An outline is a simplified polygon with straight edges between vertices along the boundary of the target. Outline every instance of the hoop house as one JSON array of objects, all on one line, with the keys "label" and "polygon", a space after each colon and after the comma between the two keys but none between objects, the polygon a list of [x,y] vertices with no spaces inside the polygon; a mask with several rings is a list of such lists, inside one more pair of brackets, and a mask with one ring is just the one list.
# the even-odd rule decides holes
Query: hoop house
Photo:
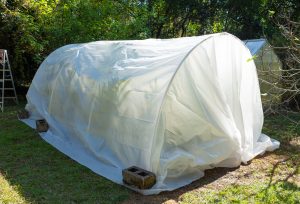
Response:
[{"label": "hoop house", "polygon": [[41,134],[42,138],[65,154],[99,174],[115,182],[122,184],[122,169],[134,165],[155,173],[158,181],[150,190],[137,190],[144,194],[154,194],[166,190],[172,190],[188,184],[204,175],[204,170],[216,167],[235,167],[268,150],[273,150],[278,147],[279,143],[262,134],[263,115],[256,69],[250,53],[242,41],[227,33],[217,34],[164,40],[156,39],[125,41],[101,41],[82,44],[67,45],[55,51],[47,57],[38,70],[33,80],[27,95],[28,104],[26,108],[32,116],[24,122],[34,128],[34,120],[43,118],[47,120],[50,128],[46,133]]}]

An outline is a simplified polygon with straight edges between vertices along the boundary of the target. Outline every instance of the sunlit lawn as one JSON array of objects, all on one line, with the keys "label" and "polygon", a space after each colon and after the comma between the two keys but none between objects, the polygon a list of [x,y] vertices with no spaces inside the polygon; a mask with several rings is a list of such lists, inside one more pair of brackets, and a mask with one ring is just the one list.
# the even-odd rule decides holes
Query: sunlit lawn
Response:
[{"label": "sunlit lawn", "polygon": [[[188,186],[175,191],[153,196],[143,196],[133,192],[98,175],[64,155],[41,139],[35,131],[16,119],[16,112],[24,105],[8,107],[4,113],[0,113],[0,203],[118,203],[122,202],[129,203],[159,203],[163,202],[170,203],[236,203],[299,203],[300,199],[299,176],[299,165],[300,147],[299,143],[300,133],[300,127],[295,125],[285,118],[276,116],[269,117],[266,121],[264,131],[283,142],[281,148],[268,156],[254,159],[251,165],[238,168],[224,173],[224,169],[213,169],[214,174],[221,174],[210,181],[212,173],[208,171],[207,176]],[[233,177],[237,177],[237,183],[225,182],[224,178],[229,174]],[[289,116],[296,120],[300,120],[300,114]],[[251,175],[246,175],[248,169]]]},{"label": "sunlit lawn", "polygon": [[77,163],[55,149],[40,138],[38,134],[29,127],[16,119],[16,111],[19,107],[7,108],[4,113],[0,113],[0,203],[29,203],[33,202],[40,203],[64,203],[69,202],[79,203],[83,202],[92,203],[116,203],[128,198],[129,194],[128,190],[121,186],[113,183],[94,173],[85,167]]}]

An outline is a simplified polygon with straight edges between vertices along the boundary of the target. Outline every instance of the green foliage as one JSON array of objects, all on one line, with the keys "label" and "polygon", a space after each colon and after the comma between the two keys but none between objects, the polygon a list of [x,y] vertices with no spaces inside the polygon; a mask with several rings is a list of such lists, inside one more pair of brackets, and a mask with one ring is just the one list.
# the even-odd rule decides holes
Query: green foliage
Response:
[{"label": "green foliage", "polygon": [[1,7],[1,12],[0,31],[1,47],[9,50],[11,55],[13,55],[12,65],[17,68],[16,72],[17,78],[26,78],[30,76],[30,69],[28,69],[33,60],[36,60],[38,64],[42,59],[40,55],[44,47],[42,42],[38,38],[39,30],[38,26],[34,21],[33,17],[23,12],[23,10],[17,9],[10,10],[5,7]]},{"label": "green foliage", "polygon": [[149,37],[146,27],[145,10],[143,6],[136,5],[136,1],[130,2],[114,1],[104,0],[100,1],[92,0],[85,1],[81,0],[42,0],[38,1],[32,0],[22,0],[4,3],[0,3],[0,47],[8,50],[10,55],[13,69],[18,84],[30,82],[39,65],[48,54],[52,51],[63,45],[73,43],[81,43],[91,41],[111,39],[136,39]]},{"label": "green foliage", "polygon": [[30,83],[39,65],[49,53],[61,46],[72,43],[80,43],[101,40],[132,39],[159,38],[166,38],[196,35],[225,31],[234,34],[243,39],[248,38],[258,38],[265,35],[278,44],[283,41],[278,28],[273,21],[282,13],[289,13],[292,19],[298,19],[300,7],[298,0],[283,1],[279,0],[255,0],[251,1],[235,0],[213,1],[201,0],[97,0],[9,0],[0,2],[0,48],[8,49],[11,60],[18,84]]}]

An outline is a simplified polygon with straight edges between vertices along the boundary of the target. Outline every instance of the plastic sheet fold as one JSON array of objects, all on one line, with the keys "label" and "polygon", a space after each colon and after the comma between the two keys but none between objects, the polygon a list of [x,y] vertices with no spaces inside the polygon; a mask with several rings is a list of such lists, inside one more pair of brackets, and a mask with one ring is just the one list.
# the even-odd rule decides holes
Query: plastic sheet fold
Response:
[{"label": "plastic sheet fold", "polygon": [[135,190],[145,194],[156,194],[162,191],[172,190],[188,184],[204,175],[204,170],[216,167],[235,167],[267,151],[272,151],[280,146],[278,142],[261,133],[263,122],[263,114],[256,68],[250,52],[240,40],[228,33],[220,33],[209,35],[164,40],[156,39],[125,41],[105,41],[68,45],[58,49],[49,55],[41,65],[36,74],[28,91],[26,108],[32,116],[23,121],[34,129],[36,119],[46,119],[50,127],[48,132],[40,134],[42,138],[59,150],[73,159],[97,173],[117,183],[122,184],[122,170],[134,165],[155,173],[157,177],[157,183],[150,190]]}]

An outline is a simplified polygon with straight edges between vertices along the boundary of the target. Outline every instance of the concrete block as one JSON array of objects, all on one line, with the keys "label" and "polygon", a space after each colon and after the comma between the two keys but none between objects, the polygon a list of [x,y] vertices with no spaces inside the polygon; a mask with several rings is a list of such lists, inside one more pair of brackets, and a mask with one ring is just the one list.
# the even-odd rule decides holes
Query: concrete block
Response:
[{"label": "concrete block", "polygon": [[20,119],[28,119],[30,115],[28,111],[24,109],[25,110],[22,110],[18,111],[17,117]]},{"label": "concrete block", "polygon": [[49,128],[47,121],[44,119],[40,120],[36,120],[36,130],[39,132],[47,132]]},{"label": "concrete block", "polygon": [[156,182],[156,177],[154,173],[150,172],[135,166],[132,166],[132,167],[125,169],[122,172],[123,177],[123,181],[125,184],[133,186],[140,189],[148,189],[152,187]]}]

